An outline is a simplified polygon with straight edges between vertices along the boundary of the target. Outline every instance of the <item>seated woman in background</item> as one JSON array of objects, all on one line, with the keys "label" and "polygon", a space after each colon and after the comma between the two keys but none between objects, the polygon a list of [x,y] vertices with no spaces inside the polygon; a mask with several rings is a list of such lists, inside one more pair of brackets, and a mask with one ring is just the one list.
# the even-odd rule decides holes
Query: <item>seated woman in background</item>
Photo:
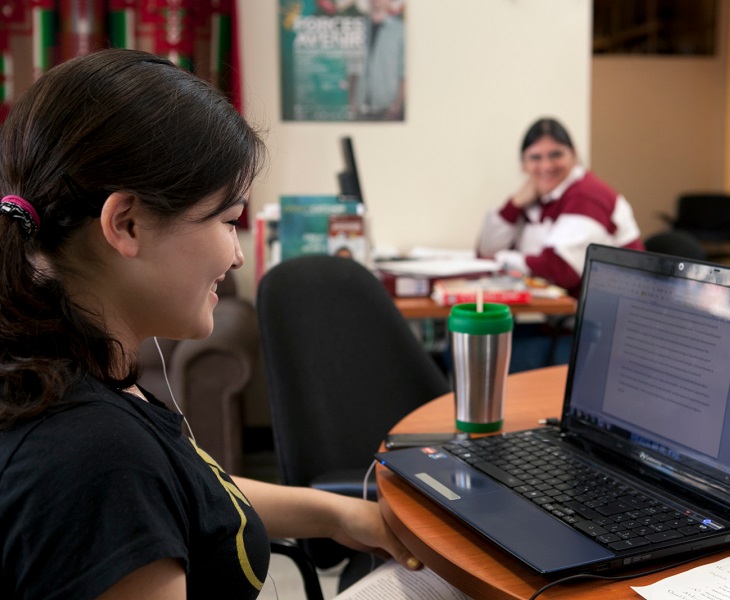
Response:
[{"label": "seated woman in background", "polygon": [[477,242],[477,254],[481,257],[493,257],[507,267],[542,278],[567,290],[573,296],[578,296],[586,249],[590,242],[643,250],[639,229],[630,206],[626,199],[579,164],[570,136],[564,127],[555,119],[543,118],[534,123],[527,131],[521,147],[522,168],[527,175],[526,183],[500,208],[486,214]]}]

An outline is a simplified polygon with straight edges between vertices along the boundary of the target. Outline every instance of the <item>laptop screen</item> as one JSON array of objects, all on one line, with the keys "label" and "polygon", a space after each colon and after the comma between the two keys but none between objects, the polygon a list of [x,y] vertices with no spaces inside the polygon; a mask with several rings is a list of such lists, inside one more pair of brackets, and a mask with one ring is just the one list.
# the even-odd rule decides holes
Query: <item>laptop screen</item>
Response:
[{"label": "laptop screen", "polygon": [[646,467],[715,495],[728,493],[730,486],[730,412],[727,407],[730,390],[730,268],[654,254],[592,246],[587,255],[581,301],[563,419],[564,429],[590,439],[639,461]]}]

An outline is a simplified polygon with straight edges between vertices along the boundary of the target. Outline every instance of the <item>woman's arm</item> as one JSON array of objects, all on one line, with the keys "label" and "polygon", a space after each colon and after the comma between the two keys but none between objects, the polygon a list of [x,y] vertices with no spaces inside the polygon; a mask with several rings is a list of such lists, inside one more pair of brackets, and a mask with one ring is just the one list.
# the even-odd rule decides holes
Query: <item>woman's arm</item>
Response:
[{"label": "woman's arm", "polygon": [[[288,487],[233,476],[233,480],[252,504],[264,522],[270,537],[292,537],[296,538],[327,537],[354,549],[375,554],[384,558],[392,557],[409,569],[419,569],[422,565],[395,536],[384,521],[376,503],[308,488]],[[100,596],[100,600],[135,600],[142,598],[153,600],[186,600],[185,572],[179,562],[173,559],[161,559],[136,570],[126,576]]]},{"label": "woman's arm", "polygon": [[502,207],[488,212],[484,219],[477,240],[476,251],[478,257],[493,257],[498,251],[511,249],[517,244],[521,231],[521,226],[523,218],[523,209],[537,201],[538,197],[536,187],[531,179],[527,179],[524,183]]},{"label": "woman's arm", "polygon": [[330,538],[350,548],[375,554],[384,558],[391,557],[410,569],[419,569],[422,565],[395,536],[385,522],[376,503],[305,487],[290,487],[237,477],[231,477],[250,501],[263,521],[271,537],[311,538],[316,537]]},{"label": "woman's arm", "polygon": [[509,202],[503,207],[489,211],[484,218],[477,238],[476,253],[478,257],[487,258],[493,258],[498,251],[514,248],[521,229],[519,218],[521,212]]},{"label": "woman's arm", "polygon": [[100,596],[98,600],[137,600],[143,598],[147,600],[186,600],[186,579],[184,569],[177,560],[168,558],[156,561],[138,569],[127,575]]}]

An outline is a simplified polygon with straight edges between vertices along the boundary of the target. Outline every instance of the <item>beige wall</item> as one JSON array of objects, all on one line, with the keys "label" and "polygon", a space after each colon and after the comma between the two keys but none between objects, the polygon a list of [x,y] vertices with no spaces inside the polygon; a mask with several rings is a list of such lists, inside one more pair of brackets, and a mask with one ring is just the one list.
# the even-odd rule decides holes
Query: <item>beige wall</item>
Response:
[{"label": "beige wall", "polygon": [[595,171],[627,196],[633,206],[644,237],[668,228],[657,213],[675,215],[677,198],[682,192],[730,190],[730,112],[727,107],[730,79],[727,46],[730,17],[729,0],[721,0],[717,32],[717,55],[713,57],[595,57],[592,62],[591,143],[592,166]]},{"label": "beige wall", "polygon": [[[376,245],[407,250],[414,245],[471,248],[484,210],[503,201],[521,181],[518,159],[519,141],[530,122],[545,113],[559,117],[569,126],[581,155],[589,157],[591,0],[409,0],[407,4],[407,121],[401,124],[280,122],[277,0],[238,0],[241,18],[245,92],[248,118],[268,128],[269,170],[252,192],[252,212],[283,194],[336,193],[335,173],[343,167],[337,139],[344,134],[353,137]],[[253,241],[250,232],[240,235],[249,262],[238,275],[246,296],[253,295]]]},{"label": "beige wall", "polygon": [[720,55],[714,58],[620,57],[597,57],[593,59],[591,165],[597,174],[623,193],[631,202],[644,237],[667,227],[656,214],[662,212],[674,215],[677,196],[684,191],[720,190],[724,185],[724,163],[726,102],[724,57]]}]

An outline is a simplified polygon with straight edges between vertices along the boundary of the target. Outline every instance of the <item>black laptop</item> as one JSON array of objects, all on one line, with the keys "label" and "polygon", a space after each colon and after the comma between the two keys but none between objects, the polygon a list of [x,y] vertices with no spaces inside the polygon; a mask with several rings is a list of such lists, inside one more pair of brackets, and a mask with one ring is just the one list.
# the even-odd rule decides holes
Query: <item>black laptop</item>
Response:
[{"label": "black laptop", "polygon": [[587,253],[560,427],[545,427],[429,447],[402,449],[377,454],[379,461],[485,537],[541,574],[609,571],[661,558],[708,552],[730,544],[730,267],[663,255],[592,245]]}]

